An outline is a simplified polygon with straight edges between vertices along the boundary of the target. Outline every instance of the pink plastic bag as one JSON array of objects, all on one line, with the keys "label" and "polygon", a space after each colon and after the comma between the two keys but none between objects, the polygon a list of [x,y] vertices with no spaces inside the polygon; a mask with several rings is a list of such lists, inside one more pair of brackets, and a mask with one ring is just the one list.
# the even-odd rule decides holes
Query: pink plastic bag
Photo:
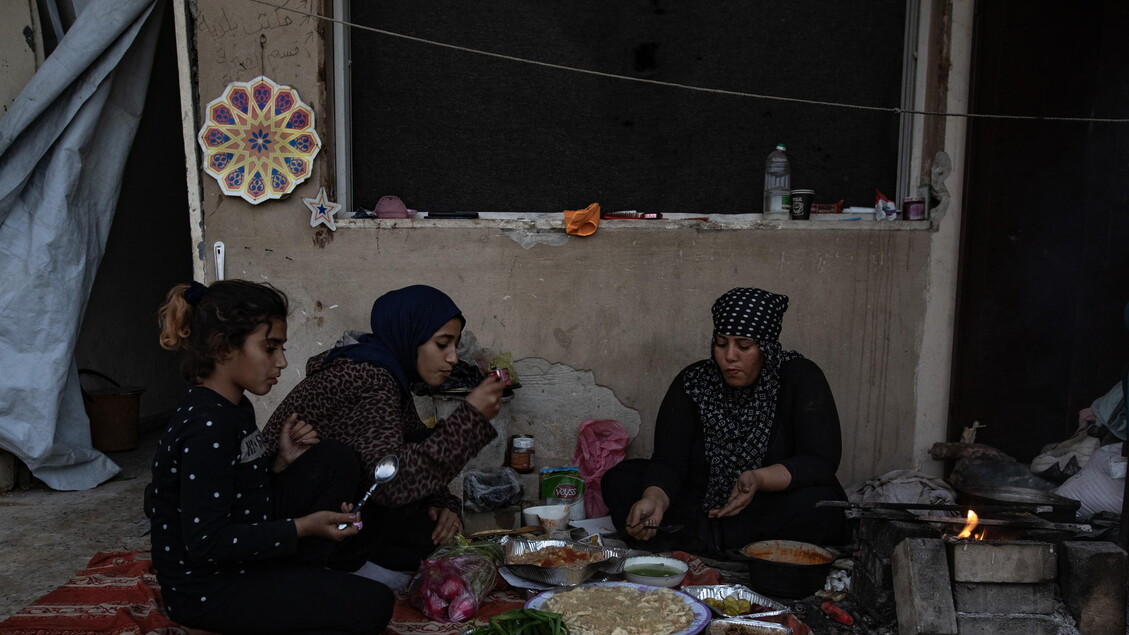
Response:
[{"label": "pink plastic bag", "polygon": [[603,500],[601,486],[602,476],[611,468],[624,459],[629,439],[628,433],[618,421],[593,419],[584,421],[580,424],[576,451],[573,458],[573,464],[578,466],[585,483],[585,511],[588,518],[595,518],[605,516],[610,512]]},{"label": "pink plastic bag", "polygon": [[493,589],[496,578],[496,564],[483,555],[468,554],[457,556],[423,560],[409,587],[408,595],[410,603],[430,619],[441,622],[464,622],[477,614],[486,594]]}]

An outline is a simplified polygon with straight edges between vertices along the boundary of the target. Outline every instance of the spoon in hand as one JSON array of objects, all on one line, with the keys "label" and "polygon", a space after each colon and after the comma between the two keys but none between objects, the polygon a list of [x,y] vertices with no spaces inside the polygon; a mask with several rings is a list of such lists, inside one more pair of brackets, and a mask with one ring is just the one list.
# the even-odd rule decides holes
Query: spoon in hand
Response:
[{"label": "spoon in hand", "polygon": [[[667,524],[665,525],[641,525],[642,529],[648,529],[666,533],[671,533],[679,531],[684,528],[684,524]],[[640,526],[637,524],[635,525],[627,525],[630,527]]]},{"label": "spoon in hand", "polygon": [[[351,512],[358,515],[361,509],[369,499],[379,485],[392,479],[396,474],[398,470],[398,455],[390,454],[383,457],[376,465],[374,469],[374,482],[355,506]],[[337,530],[345,530],[349,525],[349,523],[341,523],[337,525]]]}]

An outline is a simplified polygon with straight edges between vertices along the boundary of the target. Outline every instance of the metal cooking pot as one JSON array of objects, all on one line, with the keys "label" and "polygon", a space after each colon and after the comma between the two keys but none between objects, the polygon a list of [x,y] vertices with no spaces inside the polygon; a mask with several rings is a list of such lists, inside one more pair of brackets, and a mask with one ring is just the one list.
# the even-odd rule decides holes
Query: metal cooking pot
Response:
[{"label": "metal cooking pot", "polygon": [[804,598],[823,587],[835,556],[831,551],[814,544],[787,540],[767,540],[749,544],[739,550],[730,550],[730,555],[736,560],[746,562],[753,589],[767,596],[793,599]]}]

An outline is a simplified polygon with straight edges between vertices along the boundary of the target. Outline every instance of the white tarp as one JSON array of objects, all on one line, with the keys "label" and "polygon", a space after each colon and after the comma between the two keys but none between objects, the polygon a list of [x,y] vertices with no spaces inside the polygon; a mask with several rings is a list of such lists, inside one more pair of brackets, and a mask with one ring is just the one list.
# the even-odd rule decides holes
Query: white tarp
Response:
[{"label": "white tarp", "polygon": [[119,473],[119,467],[91,446],[89,424],[83,408],[74,353],[86,303],[104,250],[118,199],[123,171],[144,106],[163,4],[157,0],[92,0],[0,121],[0,447],[16,455],[42,480],[57,490],[89,489]]}]

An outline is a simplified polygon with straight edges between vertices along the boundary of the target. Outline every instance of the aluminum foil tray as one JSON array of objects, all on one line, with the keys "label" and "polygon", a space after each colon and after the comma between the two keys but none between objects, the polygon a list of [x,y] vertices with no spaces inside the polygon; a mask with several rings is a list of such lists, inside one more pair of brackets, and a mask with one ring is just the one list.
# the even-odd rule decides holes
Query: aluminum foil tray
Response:
[{"label": "aluminum foil tray", "polygon": [[[575,586],[585,582],[598,573],[621,573],[626,556],[626,550],[614,548],[599,547],[563,540],[532,540],[508,537],[503,542],[504,562],[508,569],[517,575],[532,581],[551,586]],[[600,554],[601,558],[580,568],[552,567],[545,567],[529,564],[514,564],[513,560],[517,556],[551,546],[567,546],[575,550]]]},{"label": "aluminum foil tray", "polygon": [[708,635],[791,635],[793,632],[791,628],[779,624],[727,618],[728,619],[714,619],[707,630]]},{"label": "aluminum foil tray", "polygon": [[[706,598],[721,600],[728,596],[734,596],[740,599],[746,599],[751,603],[767,607],[772,612],[784,611],[788,608],[779,602],[762,595],[742,585],[705,585],[684,587],[680,590],[705,603]],[[736,619],[740,620],[755,619],[765,613],[752,613],[739,616],[729,616],[711,606],[710,607],[713,614],[724,620]]]}]

